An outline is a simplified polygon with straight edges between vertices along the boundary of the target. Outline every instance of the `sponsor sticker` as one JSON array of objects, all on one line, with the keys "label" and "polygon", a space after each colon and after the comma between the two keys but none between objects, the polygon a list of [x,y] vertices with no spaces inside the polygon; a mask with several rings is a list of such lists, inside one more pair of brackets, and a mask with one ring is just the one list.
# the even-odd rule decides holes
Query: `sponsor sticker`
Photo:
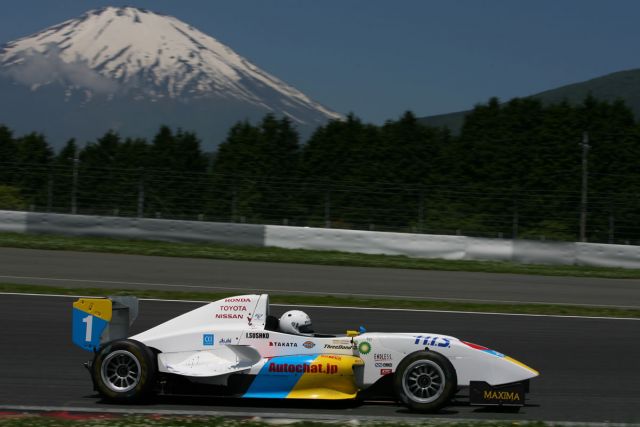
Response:
[{"label": "sponsor sticker", "polygon": [[389,368],[393,366],[393,364],[389,362],[376,362],[375,365],[376,368]]},{"label": "sponsor sticker", "polygon": [[224,302],[229,303],[246,303],[251,302],[251,299],[249,298],[239,298],[236,297],[232,298],[228,298],[224,299]]},{"label": "sponsor sticker", "polygon": [[323,355],[320,357],[325,358],[327,358],[334,359],[339,361],[343,359],[342,358],[341,356],[333,355]]},{"label": "sponsor sticker", "polygon": [[392,369],[380,369],[380,374],[383,375],[388,375],[393,373]]},{"label": "sponsor sticker", "polygon": [[219,307],[220,311],[230,311],[235,312],[248,311],[246,306],[240,305],[224,305]]},{"label": "sponsor sticker", "polygon": [[315,347],[315,343],[311,341],[306,341],[302,344],[303,346],[304,347],[308,349],[312,349],[311,348]]},{"label": "sponsor sticker", "polygon": [[271,363],[268,368],[268,372],[289,373],[322,374],[332,375],[338,373],[338,365],[328,363],[324,364],[320,363],[308,364],[301,363],[299,364],[277,363]]},{"label": "sponsor sticker", "polygon": [[203,346],[213,346],[214,344],[214,334],[203,334]]},{"label": "sponsor sticker", "polygon": [[231,338],[222,338],[219,340],[219,344],[224,345],[226,345],[231,344],[232,340]]},{"label": "sponsor sticker", "polygon": [[269,344],[270,347],[298,347],[298,344],[294,342],[286,342],[270,341]]},{"label": "sponsor sticker", "polygon": [[244,317],[244,315],[242,314],[230,313],[217,313],[215,316],[216,319],[243,319]]},{"label": "sponsor sticker", "polygon": [[385,361],[392,360],[392,355],[389,353],[374,353],[374,360],[377,361]]},{"label": "sponsor sticker", "polygon": [[254,319],[259,321],[260,320],[263,318],[263,314],[255,314],[253,317],[249,315],[247,315],[247,319],[248,325],[252,325],[252,322]]},{"label": "sponsor sticker", "polygon": [[371,344],[365,340],[358,345],[358,351],[362,354],[368,354],[371,350]]},{"label": "sponsor sticker", "polygon": [[326,349],[339,350],[352,350],[354,347],[350,344],[325,344],[324,348]]},{"label": "sponsor sticker", "polygon": [[493,387],[485,382],[470,381],[470,403],[473,405],[486,405],[523,406],[525,403],[525,387],[524,383],[519,383]]},{"label": "sponsor sticker", "polygon": [[269,333],[267,332],[246,332],[245,335],[246,338],[253,339],[268,339],[269,337]]},{"label": "sponsor sticker", "polygon": [[425,346],[440,347],[450,347],[450,340],[446,338],[438,336],[419,336],[414,336],[414,344],[419,345]]}]

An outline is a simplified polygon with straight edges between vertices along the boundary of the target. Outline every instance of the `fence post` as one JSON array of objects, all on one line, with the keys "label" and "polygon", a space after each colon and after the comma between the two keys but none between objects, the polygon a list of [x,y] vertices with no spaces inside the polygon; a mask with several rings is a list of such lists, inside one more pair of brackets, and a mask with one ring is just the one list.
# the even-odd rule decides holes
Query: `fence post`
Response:
[{"label": "fence post", "polygon": [[615,239],[615,218],[613,213],[612,211],[609,215],[609,231],[608,242],[609,244],[613,244]]},{"label": "fence post", "polygon": [[331,228],[331,194],[330,190],[326,190],[325,192],[324,213],[325,224],[325,228]]},{"label": "fence post", "polygon": [[144,217],[144,203],[145,199],[144,178],[144,168],[140,168],[139,171],[138,193],[137,206],[137,217],[140,218]]},{"label": "fence post", "polygon": [[514,200],[513,214],[512,233],[512,239],[515,239],[514,240],[518,238],[519,218],[519,214],[517,201]]},{"label": "fence post", "polygon": [[237,222],[237,189],[235,184],[234,182],[232,189],[232,196],[231,217],[231,222],[234,222],[233,223]]},{"label": "fence post", "polygon": [[418,219],[418,233],[423,233],[424,221],[424,193],[421,191],[419,195]]},{"label": "fence post", "polygon": [[47,206],[46,210],[49,214],[52,210],[53,198],[53,175],[51,170],[49,170],[47,185]]},{"label": "fence post", "polygon": [[590,148],[589,141],[589,134],[585,131],[583,134],[583,139],[581,144],[582,150],[582,176],[581,191],[580,214],[580,242],[586,242],[587,240],[586,233],[588,209],[588,153]]},{"label": "fence post", "polygon": [[72,184],[71,201],[71,213],[76,215],[77,211],[77,198],[78,176],[79,152],[77,146],[74,153],[73,162]]}]

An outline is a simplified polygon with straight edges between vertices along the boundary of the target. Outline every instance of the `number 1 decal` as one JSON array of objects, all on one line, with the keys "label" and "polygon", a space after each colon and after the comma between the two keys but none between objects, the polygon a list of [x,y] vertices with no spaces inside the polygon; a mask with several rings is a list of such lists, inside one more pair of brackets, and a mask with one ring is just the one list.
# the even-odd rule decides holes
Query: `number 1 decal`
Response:
[{"label": "number 1 decal", "polygon": [[101,343],[103,333],[107,328],[112,316],[112,304],[110,300],[106,299],[98,299],[82,298],[73,303],[72,316],[72,340],[74,344],[85,350],[93,352],[99,348]]},{"label": "number 1 decal", "polygon": [[90,315],[82,319],[82,323],[86,323],[86,327],[85,340],[86,342],[90,342],[92,337],[92,330],[93,316]]}]

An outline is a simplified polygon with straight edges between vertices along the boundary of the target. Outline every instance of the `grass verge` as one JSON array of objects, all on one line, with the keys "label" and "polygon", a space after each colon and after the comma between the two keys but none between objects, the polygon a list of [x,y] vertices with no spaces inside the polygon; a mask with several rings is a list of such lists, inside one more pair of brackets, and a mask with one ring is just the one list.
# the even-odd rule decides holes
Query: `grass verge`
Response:
[{"label": "grass verge", "polygon": [[[325,296],[307,296],[270,294],[270,303],[275,304],[356,307],[431,310],[448,311],[553,315],[597,317],[640,318],[640,310],[598,307],[545,304],[487,304],[439,301],[417,300],[383,299],[374,298]],[[71,288],[5,283],[0,283],[0,292],[69,295],[97,296],[118,295],[133,295],[139,298],[146,298],[178,300],[213,301],[238,294],[231,293],[183,292],[156,290],[137,290],[105,288]]]},{"label": "grass verge", "polygon": [[445,260],[412,258],[404,256],[376,255],[330,251],[323,251],[212,244],[176,243],[89,237],[76,237],[53,235],[41,235],[10,233],[0,233],[0,246],[5,247],[56,250],[65,250],[177,257],[202,258],[228,260],[292,263],[326,265],[453,271],[458,271],[586,277],[609,278],[640,279],[640,270],[578,266],[557,266],[518,264],[509,262]]}]

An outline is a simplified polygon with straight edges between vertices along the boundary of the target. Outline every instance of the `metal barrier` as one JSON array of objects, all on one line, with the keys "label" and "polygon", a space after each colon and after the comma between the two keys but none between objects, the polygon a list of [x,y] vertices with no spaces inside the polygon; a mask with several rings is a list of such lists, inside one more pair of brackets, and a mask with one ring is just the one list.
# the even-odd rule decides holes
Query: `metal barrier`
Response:
[{"label": "metal barrier", "polygon": [[402,255],[419,258],[434,258],[454,260],[478,260],[511,261],[520,263],[562,265],[579,265],[609,267],[640,268],[640,246],[521,240],[490,239],[455,236],[382,232],[317,228],[189,221],[120,217],[54,214],[8,211],[0,211],[0,232],[52,234],[107,237],[178,242],[202,242],[317,250],[329,250],[373,254]]}]

